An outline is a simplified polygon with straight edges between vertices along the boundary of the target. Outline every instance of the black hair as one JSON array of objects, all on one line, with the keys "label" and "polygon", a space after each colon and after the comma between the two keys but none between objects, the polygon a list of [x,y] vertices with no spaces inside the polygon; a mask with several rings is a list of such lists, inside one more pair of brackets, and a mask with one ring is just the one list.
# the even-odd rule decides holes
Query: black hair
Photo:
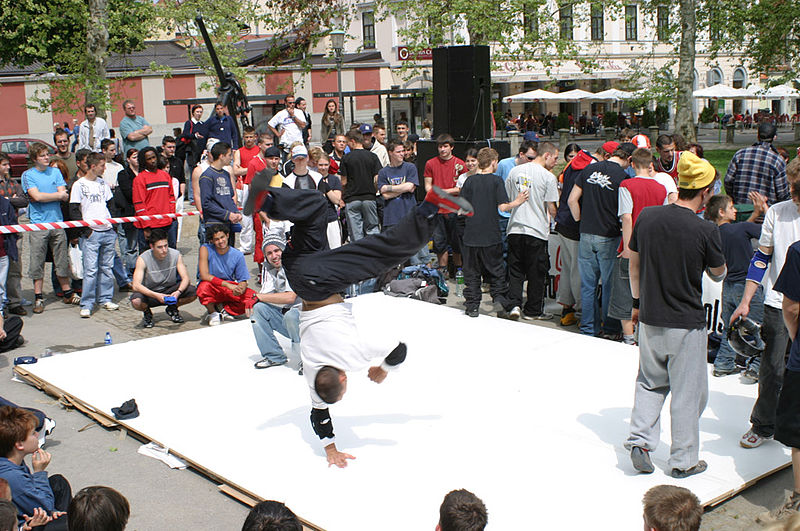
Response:
[{"label": "black hair", "polygon": [[570,143],[565,147],[564,154],[564,159],[566,160],[569,154],[572,153],[578,153],[581,151],[581,147],[576,143]]},{"label": "black hair", "polygon": [[330,366],[323,366],[316,374],[314,386],[317,393],[324,402],[328,404],[336,403],[339,399],[342,393],[343,386],[340,380],[340,370]]},{"label": "black hair", "polygon": [[211,242],[216,234],[222,231],[226,236],[230,236],[230,229],[228,225],[220,223],[216,223],[206,227],[205,238],[207,242]]},{"label": "black hair", "polygon": [[69,503],[68,512],[68,530],[73,531],[123,531],[127,524],[130,513],[130,506],[128,500],[120,493],[113,488],[102,486],[91,486],[83,489],[76,494]]},{"label": "black hair", "polygon": [[282,503],[275,501],[268,500],[263,501],[252,508],[243,525],[242,531],[302,531],[303,527],[296,515],[287,507]]},{"label": "black hair", "polygon": [[212,161],[216,161],[222,155],[228,152],[232,148],[229,144],[225,142],[218,142],[213,145],[210,151]]},{"label": "black hair", "polygon": [[164,240],[168,240],[168,236],[167,231],[162,228],[154,228],[150,230],[150,234],[147,239],[149,244],[155,245],[159,241]]}]

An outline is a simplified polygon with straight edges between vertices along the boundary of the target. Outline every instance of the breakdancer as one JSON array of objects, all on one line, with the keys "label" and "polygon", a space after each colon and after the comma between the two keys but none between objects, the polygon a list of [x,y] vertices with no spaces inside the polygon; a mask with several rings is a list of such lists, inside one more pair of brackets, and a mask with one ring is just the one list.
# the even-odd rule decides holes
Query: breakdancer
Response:
[{"label": "breakdancer", "polygon": [[[349,285],[377,276],[415,254],[431,238],[434,217],[440,207],[470,217],[474,211],[468,201],[451,195],[436,187],[429,191],[424,202],[413,209],[399,222],[382,233],[370,235],[357,241],[332,250],[328,248],[327,229],[327,202],[321,181],[319,190],[300,190],[270,187],[261,208],[271,219],[286,220],[293,223],[291,236],[282,257],[289,283],[303,302],[300,318],[300,343],[304,374],[309,386],[312,401],[311,420],[313,429],[324,445],[328,463],[343,468],[352,455],[338,451],[335,444],[333,427],[327,405],[341,401],[347,387],[347,372],[361,370],[369,365],[368,376],[373,382],[382,383],[390,370],[406,360],[406,345],[400,342],[392,351],[370,344],[365,338],[368,334],[360,333],[353,317],[351,304],[344,301],[342,294]],[[244,215],[252,215],[255,201],[248,201],[244,208]],[[251,190],[248,199],[256,197],[260,192]],[[370,366],[378,358],[381,363]]]}]

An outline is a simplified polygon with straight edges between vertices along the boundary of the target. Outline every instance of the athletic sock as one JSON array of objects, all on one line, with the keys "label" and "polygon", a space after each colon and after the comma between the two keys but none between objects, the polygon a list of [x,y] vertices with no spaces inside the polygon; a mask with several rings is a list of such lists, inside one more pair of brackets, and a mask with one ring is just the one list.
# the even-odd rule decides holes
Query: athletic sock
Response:
[{"label": "athletic sock", "polygon": [[633,345],[635,344],[634,335],[632,334],[630,335],[623,335],[623,343],[629,345]]}]

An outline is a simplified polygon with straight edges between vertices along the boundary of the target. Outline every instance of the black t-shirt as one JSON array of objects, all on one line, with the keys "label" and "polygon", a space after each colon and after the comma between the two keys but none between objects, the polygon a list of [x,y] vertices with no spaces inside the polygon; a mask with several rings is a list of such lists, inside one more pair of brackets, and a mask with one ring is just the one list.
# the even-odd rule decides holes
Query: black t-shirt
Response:
[{"label": "black t-shirt", "polygon": [[357,200],[376,200],[375,177],[382,167],[380,161],[376,155],[364,149],[354,149],[343,157],[339,169],[339,174],[347,178],[347,182],[344,188],[344,198],[345,202]]},{"label": "black t-shirt", "polygon": [[606,237],[612,237],[619,236],[621,231],[618,213],[618,191],[620,183],[628,177],[623,168],[614,161],[601,161],[588,166],[582,171],[575,184],[582,188],[580,229],[581,234],[591,234]]},{"label": "black t-shirt", "polygon": [[674,204],[644,208],[635,222],[629,248],[640,255],[640,321],[651,326],[685,329],[699,329],[707,326],[702,301],[702,276],[705,268],[722,266],[725,262],[719,231],[715,224],[701,219],[689,209]]},{"label": "black t-shirt", "polygon": [[464,245],[474,247],[485,247],[502,243],[502,237],[500,232],[498,208],[500,204],[509,202],[503,181],[497,174],[474,174],[466,180],[461,191],[461,196],[468,200],[472,205],[474,210],[474,215],[467,218],[463,240]]},{"label": "black t-shirt", "polygon": [[750,262],[754,251],[751,239],[758,239],[761,231],[761,226],[751,222],[740,222],[738,223],[727,223],[719,226],[723,251],[727,265],[727,273],[726,280],[730,282],[741,282],[745,281]]},{"label": "black t-shirt", "polygon": [[[774,290],[779,292],[792,301],[796,302],[800,301],[800,242],[795,242],[788,249],[784,265],[774,286]],[[800,339],[796,336],[792,338],[791,348],[788,361],[787,360],[786,369],[791,371],[800,372]]]}]

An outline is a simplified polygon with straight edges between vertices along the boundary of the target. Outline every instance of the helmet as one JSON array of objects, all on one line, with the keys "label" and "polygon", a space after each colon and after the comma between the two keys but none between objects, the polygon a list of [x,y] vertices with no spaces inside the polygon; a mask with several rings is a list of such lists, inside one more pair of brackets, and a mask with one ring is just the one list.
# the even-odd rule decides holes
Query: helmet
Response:
[{"label": "helmet", "polygon": [[733,324],[729,326],[727,338],[730,346],[737,353],[747,357],[751,357],[759,355],[764,351],[765,345],[760,333],[760,325],[751,319],[739,317]]}]

